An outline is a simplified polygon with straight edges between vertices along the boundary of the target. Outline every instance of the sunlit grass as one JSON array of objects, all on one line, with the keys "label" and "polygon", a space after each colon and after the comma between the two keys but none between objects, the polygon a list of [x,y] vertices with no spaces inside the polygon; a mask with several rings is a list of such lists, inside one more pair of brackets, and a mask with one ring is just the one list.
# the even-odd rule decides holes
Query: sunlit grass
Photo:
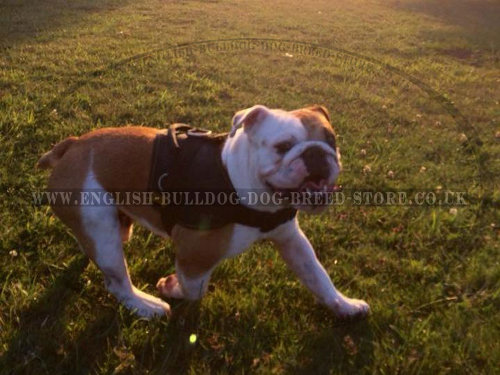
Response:
[{"label": "sunlit grass", "polygon": [[[498,177],[500,173],[498,133],[498,22],[499,7],[493,2],[456,1],[457,7],[435,1],[373,1],[261,2],[212,1],[68,2],[47,1],[0,4],[0,132],[2,165],[0,169],[0,373],[245,373],[495,373],[499,358]],[[165,128],[170,122],[182,122],[226,132],[234,111],[258,103],[289,109],[316,102],[329,107],[339,138],[345,170],[339,182],[346,189],[452,189],[468,192],[471,204],[451,212],[449,207],[369,207],[339,206],[318,217],[301,215],[301,222],[326,269],[344,294],[369,301],[373,313],[367,321],[348,324],[336,320],[296,281],[269,243],[258,244],[240,257],[224,262],[214,273],[209,294],[199,305],[172,301],[176,319],[147,321],[137,319],[106,293],[100,272],[80,254],[70,232],[46,208],[31,205],[31,191],[45,188],[47,174],[33,170],[38,157],[60,139],[99,127],[133,123]],[[483,144],[475,148],[470,146],[471,132],[460,128],[444,109],[412,83],[383,69],[368,71],[355,64],[342,65],[330,59],[277,51],[232,51],[200,53],[172,58],[164,49],[130,61],[122,60],[158,48],[183,42],[247,36],[267,37],[310,42],[354,51],[400,68],[445,95],[470,120]],[[174,271],[174,250],[171,244],[138,227],[125,249],[133,280],[141,288],[155,294],[155,280]]]}]

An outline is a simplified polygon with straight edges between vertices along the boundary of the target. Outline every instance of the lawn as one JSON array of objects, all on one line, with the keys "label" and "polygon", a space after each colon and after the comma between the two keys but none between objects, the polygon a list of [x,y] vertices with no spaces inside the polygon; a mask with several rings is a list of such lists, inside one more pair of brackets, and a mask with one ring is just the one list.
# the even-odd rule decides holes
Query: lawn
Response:
[{"label": "lawn", "polygon": [[[307,1],[73,0],[0,0],[0,374],[167,373],[276,373],[487,374],[500,373],[500,305],[499,192],[500,172],[500,3],[492,0],[329,0]],[[292,275],[269,243],[257,244],[241,256],[221,264],[212,277],[209,294],[199,303],[173,302],[174,319],[141,320],[119,305],[106,291],[99,270],[80,253],[71,232],[52,215],[49,207],[33,205],[32,192],[45,189],[48,174],[34,169],[37,158],[59,140],[97,128],[134,123],[162,128],[175,121],[226,132],[235,111],[258,103],[292,110],[316,102],[330,109],[345,169],[339,180],[345,191],[464,192],[467,205],[383,206],[345,204],[334,206],[320,216],[299,215],[302,226],[337,287],[348,296],[367,300],[373,312],[365,322],[337,321]],[[174,271],[173,245],[137,226],[125,250],[132,278],[138,287],[154,294],[157,279]]]}]

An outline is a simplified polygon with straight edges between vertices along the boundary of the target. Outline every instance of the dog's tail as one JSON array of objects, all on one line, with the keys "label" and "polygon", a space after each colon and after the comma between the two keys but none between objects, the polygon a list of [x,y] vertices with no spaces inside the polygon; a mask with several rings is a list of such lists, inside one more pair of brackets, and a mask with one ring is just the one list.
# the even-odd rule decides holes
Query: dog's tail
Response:
[{"label": "dog's tail", "polygon": [[46,153],[38,160],[37,164],[37,168],[44,169],[54,168],[57,163],[74,143],[78,141],[78,137],[69,137],[64,140],[56,144],[51,150]]}]

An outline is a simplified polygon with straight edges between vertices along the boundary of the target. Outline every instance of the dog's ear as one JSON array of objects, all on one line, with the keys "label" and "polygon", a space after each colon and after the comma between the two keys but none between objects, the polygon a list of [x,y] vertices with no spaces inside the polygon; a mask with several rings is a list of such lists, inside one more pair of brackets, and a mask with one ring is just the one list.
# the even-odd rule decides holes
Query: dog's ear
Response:
[{"label": "dog's ear", "polygon": [[310,109],[312,111],[317,112],[324,116],[327,120],[329,122],[331,122],[329,112],[325,106],[315,104],[307,108]]},{"label": "dog's ear", "polygon": [[247,131],[256,124],[260,122],[267,116],[269,112],[268,108],[262,105],[256,105],[244,110],[239,111],[233,116],[232,123],[232,128],[230,133],[230,137],[234,136],[237,130],[243,126],[245,131]]}]

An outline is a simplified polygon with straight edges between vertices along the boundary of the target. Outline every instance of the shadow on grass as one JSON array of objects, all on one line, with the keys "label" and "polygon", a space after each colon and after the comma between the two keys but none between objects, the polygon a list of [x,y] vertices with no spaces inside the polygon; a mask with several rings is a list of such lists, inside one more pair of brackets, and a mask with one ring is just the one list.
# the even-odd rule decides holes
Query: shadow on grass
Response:
[{"label": "shadow on grass", "polygon": [[0,47],[9,47],[19,42],[28,41],[32,42],[34,37],[40,36],[44,33],[59,29],[64,29],[69,27],[73,28],[87,21],[88,22],[87,16],[93,13],[111,11],[127,5],[131,1],[125,0],[103,0],[99,1],[85,0],[74,0],[70,1],[58,0],[40,0],[36,1],[24,0],[8,0],[0,2]]},{"label": "shadow on grass", "polygon": [[[397,1],[393,2],[397,8],[411,11],[421,13],[439,20],[451,26],[455,26],[461,29],[456,31],[456,35],[477,43],[483,43],[485,48],[491,48],[491,42],[497,46],[500,41],[500,2],[492,0],[488,1],[464,0],[411,0],[409,1]],[[449,40],[449,36],[441,30],[436,31],[428,30],[425,33],[440,40]],[[455,51],[451,50],[448,54],[455,54],[460,58],[465,58],[470,51]]]},{"label": "shadow on grass", "polygon": [[201,302],[197,301],[193,302],[185,301],[173,301],[172,306],[174,313],[167,327],[166,334],[170,343],[169,348],[161,362],[157,364],[158,368],[155,369],[155,373],[162,374],[183,374],[188,373],[193,354],[200,348],[193,342],[191,342],[190,337],[193,332],[197,332],[199,326],[201,307]]},{"label": "shadow on grass", "polygon": [[[84,255],[75,258],[69,265],[56,279],[44,295],[20,313],[16,332],[8,344],[6,352],[0,357],[0,374],[85,374],[97,372],[101,365],[105,363],[114,352],[110,348],[120,348],[121,317],[115,310],[97,309],[95,319],[84,321],[83,326],[77,327],[74,319],[68,319],[66,310],[74,300],[79,299],[84,287],[80,276],[90,262]],[[138,362],[139,367],[154,369],[155,373],[169,373],[182,374],[188,372],[192,356],[200,347],[190,342],[190,335],[198,329],[200,313],[200,302],[173,302],[174,315],[171,320],[161,328],[160,342],[144,342],[136,355],[143,358]],[[132,314],[126,314],[124,324],[130,327],[137,318]],[[164,343],[170,343],[161,355],[154,354]],[[70,333],[74,329],[79,331],[75,336]]]},{"label": "shadow on grass", "polygon": [[[98,371],[101,366],[110,367],[109,356],[113,356],[113,349],[122,346],[121,323],[129,327],[137,320],[133,315],[126,316],[123,323],[115,310],[97,309],[94,320],[85,322],[77,328],[71,324],[76,320],[67,318],[67,308],[74,300],[79,299],[84,287],[80,276],[88,264],[88,259],[82,255],[75,258],[57,278],[42,298],[35,302],[20,314],[16,333],[10,341],[7,350],[0,359],[0,374],[86,374]],[[227,363],[218,359],[211,348],[207,348],[193,341],[191,335],[199,331],[201,309],[200,302],[171,301],[174,314],[168,323],[157,326],[158,335],[150,340],[141,340],[133,351],[136,359],[136,368],[123,368],[126,372],[141,373],[144,369],[156,374],[184,374],[192,371],[192,362],[201,358],[210,359],[209,367],[217,372],[227,369]],[[357,373],[370,367],[373,353],[371,328],[366,320],[355,323],[338,323],[320,331],[300,334],[303,344],[294,364],[285,369],[292,373],[321,374],[336,371],[343,373]],[[252,353],[243,353],[239,350],[249,351],[248,347],[236,343],[231,350],[235,350],[234,356],[243,356],[246,366],[251,366]],[[262,332],[256,333],[254,338],[266,340],[267,331],[264,327]],[[249,324],[253,327],[258,326],[258,320]],[[77,330],[77,334],[72,334],[72,330]]]},{"label": "shadow on grass", "polygon": [[299,374],[328,374],[332,373],[351,374],[363,373],[363,370],[370,369],[373,361],[373,334],[368,320],[364,320],[359,322],[347,323],[340,322],[334,326],[321,332],[316,332],[305,336],[304,340],[305,344],[297,356],[297,365],[288,369],[290,373]]},{"label": "shadow on grass", "polygon": [[114,340],[118,329],[115,313],[109,314],[100,314],[99,319],[86,326],[83,332],[69,343],[65,333],[72,328],[65,325],[65,308],[71,303],[72,299],[77,298],[83,288],[80,275],[89,263],[88,258],[80,256],[73,260],[70,264],[57,278],[46,294],[20,314],[17,332],[11,340],[5,353],[0,359],[0,373],[4,374],[31,373],[43,374],[64,373],[87,373],[93,366],[106,353],[102,349],[110,340]]}]

